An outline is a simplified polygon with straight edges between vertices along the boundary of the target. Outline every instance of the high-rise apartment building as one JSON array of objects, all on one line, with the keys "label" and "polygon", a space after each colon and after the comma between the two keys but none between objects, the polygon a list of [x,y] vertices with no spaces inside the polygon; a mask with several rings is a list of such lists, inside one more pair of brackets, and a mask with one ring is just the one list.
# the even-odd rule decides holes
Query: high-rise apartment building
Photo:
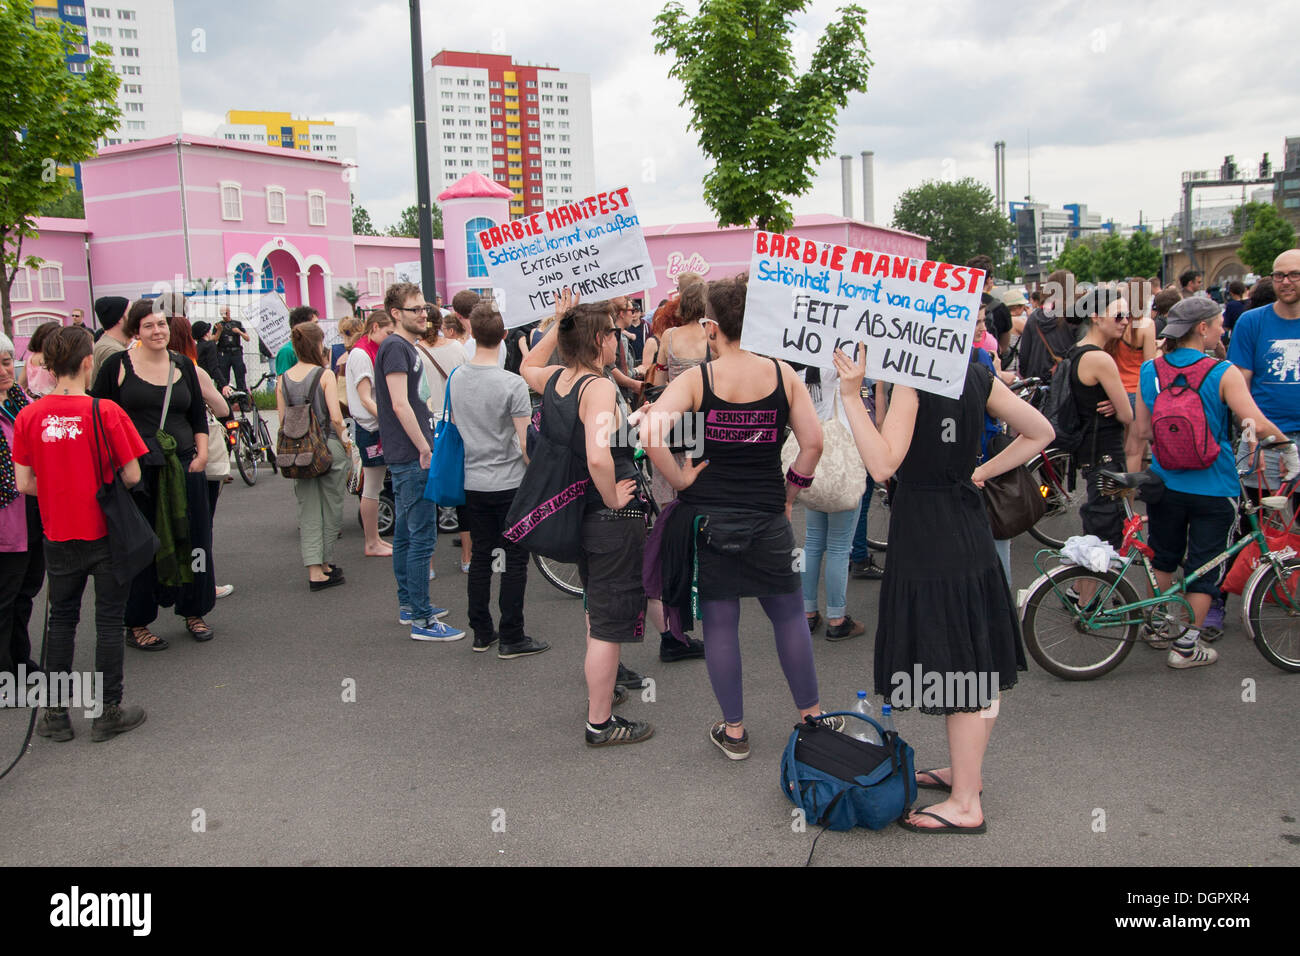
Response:
[{"label": "high-rise apartment building", "polygon": [[120,80],[117,103],[122,112],[118,127],[106,133],[99,146],[117,145],[178,133],[181,129],[181,98],[173,0],[99,0],[112,4],[101,6],[79,0],[34,0],[33,16],[37,20],[62,20],[82,37],[67,58],[68,70],[84,74],[92,43],[103,42],[112,48],[110,60]]},{"label": "high-rise apartment building", "polygon": [[[320,154],[327,158],[355,164],[357,155],[357,132],[355,127],[337,125],[331,120],[293,116],[290,112],[231,110],[226,113],[226,122],[218,126],[212,134],[215,138],[243,143],[278,147]],[[351,175],[355,182],[356,169],[353,165]]]},{"label": "high-rise apartment building", "polygon": [[595,191],[589,75],[514,63],[509,55],[443,51],[434,56],[425,78],[431,180],[434,196],[473,170],[511,188],[510,215],[526,215],[579,199]]}]

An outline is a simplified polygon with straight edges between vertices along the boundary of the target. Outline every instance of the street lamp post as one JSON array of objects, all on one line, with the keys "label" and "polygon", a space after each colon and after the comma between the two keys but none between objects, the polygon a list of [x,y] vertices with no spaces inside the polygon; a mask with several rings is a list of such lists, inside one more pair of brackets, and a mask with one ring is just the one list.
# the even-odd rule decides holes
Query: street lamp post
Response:
[{"label": "street lamp post", "polygon": [[436,292],[432,239],[432,224],[427,129],[423,75],[423,62],[420,5],[419,0],[409,0],[410,20],[414,126],[421,274],[421,284],[427,301],[434,302]]}]

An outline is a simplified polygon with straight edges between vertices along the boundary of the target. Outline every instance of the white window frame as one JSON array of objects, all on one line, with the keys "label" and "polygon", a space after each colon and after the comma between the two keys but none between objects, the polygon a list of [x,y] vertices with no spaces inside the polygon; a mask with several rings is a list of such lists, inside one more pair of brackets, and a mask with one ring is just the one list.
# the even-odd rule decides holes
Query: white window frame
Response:
[{"label": "white window frame", "polygon": [[[221,181],[219,185],[219,192],[221,207],[221,217],[223,221],[243,221],[242,206],[242,190],[240,182],[230,181]],[[228,215],[226,199],[226,192],[228,188],[234,190],[237,207],[236,215]]]},{"label": "white window frame", "polygon": [[[42,262],[38,270],[38,279],[40,287],[40,294],[41,300],[47,302],[65,300],[63,276],[63,266],[61,262],[47,260]],[[46,295],[46,278],[45,274],[47,269],[53,270],[57,276],[58,290],[56,295]]]},{"label": "white window frame", "polygon": [[384,290],[381,285],[382,279],[382,274],[380,269],[376,267],[371,267],[367,269],[367,285],[368,291],[372,294],[382,294]]},{"label": "white window frame", "polygon": [[[269,184],[266,188],[266,197],[267,219],[268,223],[278,223],[283,224],[287,222],[287,206],[286,191],[284,187]],[[278,219],[274,214],[272,203],[272,196],[279,196],[280,206]]]},{"label": "white window frame", "polygon": [[395,270],[391,268],[385,268],[383,271],[383,288],[386,290],[395,283]]},{"label": "white window frame", "polygon": [[26,266],[19,266],[15,272],[13,283],[11,287],[10,296],[11,301],[20,302],[32,302],[32,287],[30,271]]},{"label": "white window frame", "polygon": [[[307,193],[309,226],[327,226],[326,194],[323,190],[308,190]],[[320,199],[319,216],[319,222],[317,218],[317,211],[312,202],[316,197]]]}]

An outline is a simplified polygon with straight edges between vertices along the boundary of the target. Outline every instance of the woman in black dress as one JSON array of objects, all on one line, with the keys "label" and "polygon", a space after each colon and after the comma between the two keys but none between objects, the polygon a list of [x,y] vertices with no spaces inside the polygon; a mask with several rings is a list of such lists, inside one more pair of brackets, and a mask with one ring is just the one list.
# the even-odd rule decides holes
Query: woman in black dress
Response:
[{"label": "woman in black dress", "polygon": [[[896,385],[886,418],[878,432],[857,397],[865,370],[864,352],[854,362],[837,350],[835,361],[850,423],[861,457],[877,483],[897,475],[897,487],[891,502],[890,551],[882,586],[875,650],[875,690],[897,705],[946,716],[951,766],[917,773],[918,787],[951,791],[948,800],[925,810],[915,810],[899,824],[915,831],[983,832],[981,765],[995,719],[997,692],[1012,687],[1025,664],[1016,609],[994,543],[979,487],[987,480],[1031,460],[1055,435],[1046,419],[978,364],[968,365],[961,399],[951,399]],[[985,411],[1013,427],[1020,436],[1000,454],[976,468]]]}]

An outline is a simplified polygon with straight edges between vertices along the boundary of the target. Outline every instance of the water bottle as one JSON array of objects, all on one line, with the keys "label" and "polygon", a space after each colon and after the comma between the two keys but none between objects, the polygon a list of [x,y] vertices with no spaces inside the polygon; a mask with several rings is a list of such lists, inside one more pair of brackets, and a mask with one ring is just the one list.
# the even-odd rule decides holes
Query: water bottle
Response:
[{"label": "water bottle", "polygon": [[[851,722],[853,726],[849,730],[852,737],[868,743],[879,745],[881,741],[873,725],[863,721],[855,720]],[[857,699],[851,709],[856,713],[869,718],[873,716],[873,707],[866,691],[861,690],[857,692]]]},{"label": "water bottle", "polygon": [[896,733],[896,729],[894,723],[892,715],[892,706],[887,703],[883,703],[881,709],[880,723],[886,732],[891,732]]}]

